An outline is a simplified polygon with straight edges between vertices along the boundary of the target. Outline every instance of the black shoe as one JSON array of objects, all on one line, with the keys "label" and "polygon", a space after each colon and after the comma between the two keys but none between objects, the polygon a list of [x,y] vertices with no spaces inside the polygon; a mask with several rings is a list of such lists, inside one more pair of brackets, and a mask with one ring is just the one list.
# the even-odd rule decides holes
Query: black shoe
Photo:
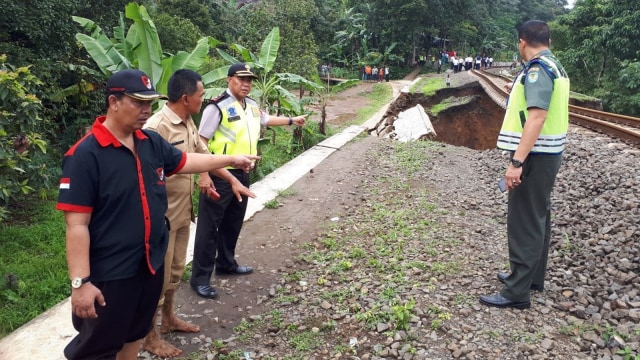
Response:
[{"label": "black shoe", "polygon": [[217,296],[217,291],[213,287],[209,285],[195,286],[191,285],[192,288],[198,296],[205,298],[211,299],[215,299]]},{"label": "black shoe", "polygon": [[218,275],[247,275],[252,273],[253,272],[253,268],[249,266],[239,266],[232,270],[222,270],[216,269],[215,272]]},{"label": "black shoe", "polygon": [[[510,275],[510,274],[498,272],[497,275],[498,280],[502,283],[505,283],[506,278]],[[540,285],[532,284],[531,283],[530,290],[537,291],[544,291],[544,285]]]},{"label": "black shoe", "polygon": [[495,307],[502,308],[510,307],[518,309],[524,309],[529,308],[531,304],[530,301],[512,301],[504,297],[500,294],[495,294],[493,295],[482,295],[479,299],[482,304]]}]

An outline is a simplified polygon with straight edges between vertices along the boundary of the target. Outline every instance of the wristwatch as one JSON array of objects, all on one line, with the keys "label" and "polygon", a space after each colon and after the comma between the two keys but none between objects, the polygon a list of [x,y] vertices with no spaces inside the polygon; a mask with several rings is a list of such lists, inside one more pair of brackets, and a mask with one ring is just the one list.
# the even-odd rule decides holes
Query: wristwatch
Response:
[{"label": "wristwatch", "polygon": [[511,160],[511,164],[516,168],[519,168],[523,166],[523,162],[520,161],[512,158]]},{"label": "wristwatch", "polygon": [[88,282],[89,282],[89,277],[82,278],[78,277],[76,277],[71,280],[71,284],[72,288],[77,289],[81,287],[84,284]]}]

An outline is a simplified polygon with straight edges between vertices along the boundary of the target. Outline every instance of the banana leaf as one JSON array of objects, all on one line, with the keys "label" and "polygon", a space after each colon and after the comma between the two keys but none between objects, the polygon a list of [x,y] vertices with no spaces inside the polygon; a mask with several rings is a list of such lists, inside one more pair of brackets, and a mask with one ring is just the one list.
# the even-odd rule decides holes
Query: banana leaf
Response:
[{"label": "banana leaf", "polygon": [[78,33],[75,38],[82,44],[104,74],[108,75],[120,69],[131,67],[131,63],[115,49],[114,44],[103,34],[96,39],[84,34]]},{"label": "banana leaf", "polygon": [[115,47],[122,56],[127,59],[131,62],[136,58],[133,52],[132,45],[127,39],[125,34],[126,26],[123,13],[120,11],[119,20],[119,25],[113,28],[115,41],[114,43]]},{"label": "banana leaf", "polygon": [[[255,65],[252,63],[256,63],[258,62],[256,56],[252,53],[246,48],[239,44],[234,44],[233,43],[232,48],[240,54],[243,60],[243,62],[252,66]],[[237,59],[236,61],[232,63],[238,63]]]},{"label": "banana leaf", "polygon": [[215,82],[226,78],[230,66],[222,66],[224,67],[217,68],[203,75],[202,76],[203,84],[205,87]]},{"label": "banana leaf", "polygon": [[175,71],[179,69],[189,69],[195,71],[199,69],[206,60],[208,55],[209,49],[209,39],[205,37],[199,40],[196,46],[190,53],[185,51],[180,51],[175,54],[172,58],[172,71]]},{"label": "banana leaf", "polygon": [[280,44],[280,39],[279,28],[275,27],[268,35],[265,39],[262,45],[260,52],[259,61],[264,69],[265,73],[269,73],[273,68],[277,55]]},{"label": "banana leaf", "polygon": [[235,58],[231,55],[222,49],[216,48],[217,53],[225,60],[229,62],[230,64],[234,64],[240,62],[240,61]]},{"label": "banana leaf", "polygon": [[90,32],[91,33],[90,37],[96,37],[102,34],[103,33],[101,28],[93,21],[89,19],[81,17],[76,16],[72,16],[72,20],[73,20],[79,24],[86,32]]},{"label": "banana leaf", "polygon": [[133,25],[131,26],[127,35],[127,40],[133,44],[133,51],[136,55],[137,67],[148,75],[156,85],[162,75],[163,68],[162,63],[162,50],[155,25],[144,7],[134,3],[129,3],[125,9],[125,13],[126,17],[134,21]]}]

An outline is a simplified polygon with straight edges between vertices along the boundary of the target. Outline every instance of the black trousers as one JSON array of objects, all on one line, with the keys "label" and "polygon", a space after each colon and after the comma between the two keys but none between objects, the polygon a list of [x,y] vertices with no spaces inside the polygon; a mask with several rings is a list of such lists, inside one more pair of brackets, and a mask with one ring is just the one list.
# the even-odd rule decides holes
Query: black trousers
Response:
[{"label": "black trousers", "polygon": [[142,260],[137,274],[129,278],[111,281],[91,282],[102,291],[106,303],[105,307],[95,304],[98,318],[88,319],[80,318],[72,314],[72,322],[75,329],[80,333],[64,348],[64,354],[67,359],[74,360],[115,360],[117,354],[125,344],[144,338],[155,324],[154,319],[163,284],[164,274],[164,265],[159,268],[154,276],[149,272],[145,258]]},{"label": "black trousers", "polygon": [[501,295],[513,301],[525,301],[530,299],[530,288],[532,284],[543,286],[546,271],[551,232],[550,196],[562,159],[562,155],[530,154],[524,163],[521,184],[509,192],[507,228],[509,255],[511,274],[505,281]]},{"label": "black trousers", "polygon": [[[200,193],[199,202],[199,211],[195,237],[193,262],[190,283],[193,286],[209,285],[214,268],[224,271],[231,271],[236,269],[238,265],[235,259],[235,250],[246,212],[248,199],[245,195],[239,203],[232,191],[230,183],[215,176],[211,176],[217,191],[220,195],[220,199],[216,201],[211,200],[208,196]],[[244,186],[249,187],[249,175],[242,170],[232,169],[230,171]]]}]

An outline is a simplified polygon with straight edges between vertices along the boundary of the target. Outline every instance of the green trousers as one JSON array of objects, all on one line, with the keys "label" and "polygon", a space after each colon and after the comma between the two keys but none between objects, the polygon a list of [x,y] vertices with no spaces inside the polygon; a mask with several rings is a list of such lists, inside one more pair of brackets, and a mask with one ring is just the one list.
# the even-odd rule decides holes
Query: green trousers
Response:
[{"label": "green trousers", "polygon": [[562,159],[562,154],[530,154],[523,165],[522,179],[521,184],[509,192],[507,228],[509,255],[511,274],[506,280],[501,295],[512,301],[526,301],[530,299],[530,288],[532,284],[543,286],[546,271],[551,231],[550,214],[550,196]]}]

